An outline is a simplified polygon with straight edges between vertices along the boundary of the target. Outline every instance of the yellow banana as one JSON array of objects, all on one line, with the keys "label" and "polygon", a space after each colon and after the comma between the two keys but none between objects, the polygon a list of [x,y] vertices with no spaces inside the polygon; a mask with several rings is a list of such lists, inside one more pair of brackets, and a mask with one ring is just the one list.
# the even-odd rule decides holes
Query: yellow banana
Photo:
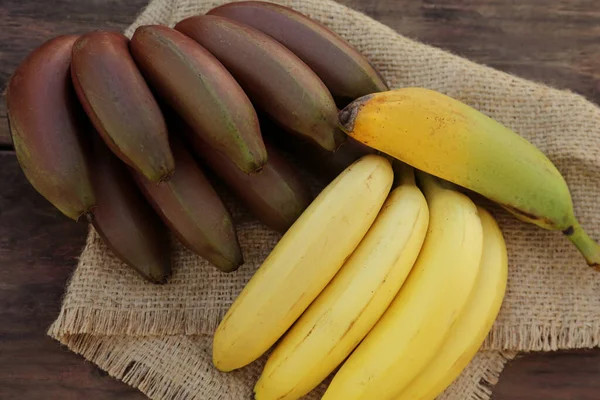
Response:
[{"label": "yellow banana", "polygon": [[442,187],[436,178],[419,172],[419,179],[429,205],[430,219],[427,235],[421,251],[405,283],[387,310],[362,342],[350,356],[334,377],[322,400],[393,400],[434,357],[439,350],[448,332],[467,303],[479,271],[483,241],[482,225],[475,205],[466,195]]},{"label": "yellow banana", "polygon": [[483,230],[483,251],[480,269],[475,288],[465,309],[449,333],[440,351],[416,379],[412,381],[396,400],[433,400],[449,386],[460,374],[476,354],[489,332],[500,310],[506,289],[508,268],[507,251],[502,233],[494,218],[484,209],[478,208]]},{"label": "yellow banana", "polygon": [[278,340],[325,287],[358,245],[372,224],[390,191],[393,180],[393,171],[390,163],[385,157],[367,154],[346,169],[324,189],[284,235],[239,295],[216,330],[213,343],[213,363],[219,370],[228,371],[243,367],[261,356]]},{"label": "yellow banana", "polygon": [[298,399],[309,392],[328,376],[352,351],[370,330],[387,308],[404,282],[415,262],[425,238],[429,221],[429,212],[425,198],[415,183],[414,172],[411,167],[405,165],[402,170],[400,186],[392,191],[372,226],[352,255],[334,278],[283,338],[269,358],[255,389],[255,400],[287,400]]},{"label": "yellow banana", "polygon": [[404,88],[395,90],[367,95],[356,100],[339,113],[339,118],[345,132],[360,142],[407,163],[414,167],[476,192],[500,204],[520,219],[547,229],[562,231],[574,244],[590,265],[600,270],[600,246],[587,235],[576,219],[568,186],[558,170],[542,152],[522,137],[498,122],[462,102],[440,93],[422,88]]}]

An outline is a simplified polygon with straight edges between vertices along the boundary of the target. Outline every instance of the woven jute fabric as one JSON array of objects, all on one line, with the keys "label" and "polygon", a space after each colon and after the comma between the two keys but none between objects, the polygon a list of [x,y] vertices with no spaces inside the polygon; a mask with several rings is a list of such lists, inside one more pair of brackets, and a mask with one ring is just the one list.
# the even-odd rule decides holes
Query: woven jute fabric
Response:
[{"label": "woven jute fabric", "polygon": [[[172,239],[174,275],[167,285],[161,286],[147,283],[115,258],[92,229],[66,292],[60,313],[48,334],[120,380],[140,389],[152,399],[175,399],[230,400],[251,399],[252,388],[264,362],[264,357],[247,367],[232,373],[219,373],[211,364],[211,336],[227,309],[278,240],[279,235],[261,225],[232,198],[224,196],[234,216],[246,262],[235,274],[222,274]],[[504,73],[409,39],[360,13],[328,0],[280,1],[323,23],[345,38],[367,57],[382,74],[391,88],[418,86],[437,90],[463,101],[505,124],[538,146],[557,166],[570,186],[577,216],[592,237],[600,239],[600,117],[600,109],[580,96],[567,91],[558,90]],[[464,372],[443,395],[444,399],[488,399],[505,363],[518,352],[596,347],[600,340],[600,276],[587,267],[582,257],[561,233],[547,231],[518,221],[500,209],[488,203],[488,207],[499,221],[507,241],[510,273],[506,297],[500,314],[482,349]],[[153,0],[125,32],[130,37],[137,26],[147,24],[173,25],[183,18],[205,12],[224,1],[186,0]],[[326,386],[326,382],[306,398],[318,399]]]}]

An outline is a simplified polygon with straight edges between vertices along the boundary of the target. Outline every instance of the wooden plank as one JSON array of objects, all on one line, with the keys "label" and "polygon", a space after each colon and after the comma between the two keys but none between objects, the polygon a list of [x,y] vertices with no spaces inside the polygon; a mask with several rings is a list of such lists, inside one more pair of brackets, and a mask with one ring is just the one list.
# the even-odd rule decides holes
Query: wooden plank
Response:
[{"label": "wooden plank", "polygon": [[85,242],[87,227],[85,223],[76,223],[63,216],[32,188],[25,178],[18,165],[14,153],[0,152],[0,179],[3,189],[0,195],[0,302],[0,399],[97,399],[118,398],[139,399],[144,398],[139,392],[110,377],[77,355],[66,350],[46,335],[47,329],[58,314],[65,286]]},{"label": "wooden plank", "polygon": [[568,399],[579,400],[598,400],[600,391],[600,349],[592,350],[567,351],[540,353],[531,353],[520,356],[508,364],[501,376],[498,384],[494,387],[492,400],[564,400]]},{"label": "wooden plank", "polygon": [[341,2],[363,12],[408,37],[448,50],[453,53],[519,76],[577,92],[596,102],[600,102],[600,10],[597,0],[526,0],[508,3],[504,0],[456,0],[450,1],[428,0],[421,1],[405,0],[342,0]]},{"label": "wooden plank", "polygon": [[[58,313],[65,286],[84,243],[87,227],[69,220],[58,212],[29,185],[21,171],[13,154],[2,152],[0,156],[0,178],[3,188],[0,198],[0,333],[0,399],[29,399],[102,400],[109,398],[136,399],[147,398],[138,391],[114,379],[93,365],[46,336],[46,330]],[[80,33],[99,28],[122,30],[130,23],[148,0],[122,0],[104,1],[58,0],[50,2],[27,2],[16,0],[4,0],[0,4],[0,88],[4,90],[9,76],[28,53],[45,41],[59,34]],[[5,100],[3,95],[0,101],[0,147],[11,146],[6,114]]]},{"label": "wooden plank", "polygon": [[11,147],[12,149],[12,141],[10,135],[8,124],[8,120],[6,116],[0,116],[0,147],[6,146],[7,147]]}]

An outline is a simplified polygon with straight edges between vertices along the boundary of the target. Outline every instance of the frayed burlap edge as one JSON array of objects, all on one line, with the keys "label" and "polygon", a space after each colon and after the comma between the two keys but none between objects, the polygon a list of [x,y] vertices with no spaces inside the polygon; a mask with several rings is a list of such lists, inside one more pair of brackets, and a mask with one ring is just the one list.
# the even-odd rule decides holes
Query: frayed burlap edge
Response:
[{"label": "frayed burlap edge", "polygon": [[[173,379],[157,370],[156,365],[156,360],[139,360],[131,353],[139,353],[144,344],[140,343],[138,338],[130,338],[119,336],[71,335],[65,335],[56,338],[60,343],[66,346],[72,351],[97,365],[109,375],[140,391],[152,399],[187,400],[198,399],[192,386],[177,384]],[[194,369],[202,368],[201,361],[189,355],[178,360]],[[178,336],[162,338],[165,347],[176,346],[180,339]]]},{"label": "frayed burlap edge", "polygon": [[[79,334],[81,335],[62,335],[54,338],[77,354],[94,363],[109,375],[140,391],[152,399],[161,400],[207,400],[194,390],[195,385],[191,384],[190,380],[206,378],[202,375],[202,362],[193,354],[182,352],[176,361],[180,364],[188,366],[187,371],[198,371],[197,375],[176,380],[170,374],[166,375],[163,371],[172,369],[169,365],[157,364],[155,359],[142,357],[150,347],[168,349],[178,348],[183,340],[190,340],[192,336],[171,336],[158,338],[135,338],[123,336],[111,336]],[[472,363],[464,372],[438,399],[443,400],[489,400],[492,394],[492,387],[496,385],[505,364],[516,356],[517,352],[489,351],[478,352],[476,362]],[[468,397],[464,397],[459,388],[467,384],[474,389]]]},{"label": "frayed burlap edge", "polygon": [[[142,313],[138,310],[122,311],[81,308],[62,308],[58,317],[48,330],[48,334],[53,337],[80,334],[113,335],[158,336],[212,334],[223,317],[225,312],[209,312],[202,310],[147,311]],[[591,348],[600,346],[600,324],[584,325],[574,323],[568,326],[546,326],[535,324],[525,324],[497,327],[487,337],[482,347],[483,350],[520,349],[530,351],[552,351],[571,348]]]},{"label": "frayed burlap edge", "polygon": [[123,311],[81,308],[62,308],[57,319],[50,327],[47,333],[53,337],[64,335],[89,334],[102,335],[162,336],[212,334],[225,314],[224,312],[209,312],[201,310],[141,311],[137,310]]},{"label": "frayed burlap edge", "polygon": [[[88,305],[79,307],[62,307],[58,316],[46,333],[54,338],[66,335],[88,334],[101,335],[163,336],[186,335],[212,335],[225,314],[226,310],[189,309],[151,310],[141,311],[137,309],[127,310],[117,310],[94,308]],[[569,322],[562,321],[551,325],[543,324],[521,323],[512,325],[502,324],[495,324],[482,346],[482,350],[494,350],[503,351],[507,349],[525,351],[551,351],[574,348],[591,348],[600,346],[600,320],[591,323]],[[99,240],[94,230],[90,227],[84,252]],[[66,288],[70,287],[69,281]]]},{"label": "frayed burlap edge", "polygon": [[554,351],[562,349],[576,349],[591,348],[600,346],[600,323],[596,320],[593,324],[588,325],[572,323],[567,326],[558,327],[553,325],[549,326],[544,326],[536,324],[521,324],[512,326],[506,325],[493,329],[484,342],[482,348],[488,350],[515,349],[538,351]]}]

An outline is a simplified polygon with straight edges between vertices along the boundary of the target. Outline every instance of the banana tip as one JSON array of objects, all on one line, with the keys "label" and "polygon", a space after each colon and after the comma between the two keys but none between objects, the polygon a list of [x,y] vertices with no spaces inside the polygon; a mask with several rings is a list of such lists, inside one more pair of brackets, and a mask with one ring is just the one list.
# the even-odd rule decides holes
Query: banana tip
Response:
[{"label": "banana tip", "polygon": [[575,223],[562,231],[566,236],[576,247],[586,260],[589,266],[600,272],[600,245],[588,235],[578,223]]},{"label": "banana tip", "polygon": [[88,223],[92,223],[93,222],[95,217],[94,212],[94,208],[96,207],[93,207],[87,210],[83,213],[81,215],[78,219],[79,220],[83,216]]},{"label": "banana tip", "polygon": [[170,272],[169,274],[165,274],[153,279],[153,283],[157,284],[162,285],[166,284],[171,276]]},{"label": "banana tip", "polygon": [[359,98],[352,102],[339,112],[338,117],[341,129],[345,132],[350,133],[354,130],[354,126],[356,118],[361,107],[374,96],[372,95],[367,95]]},{"label": "banana tip", "polygon": [[263,164],[256,167],[255,167],[248,172],[248,175],[254,175],[258,174],[263,171],[264,167],[265,169],[266,164]]},{"label": "banana tip", "polygon": [[159,178],[158,182],[156,183],[164,183],[169,181],[172,177],[175,171],[173,170],[171,170]]}]

